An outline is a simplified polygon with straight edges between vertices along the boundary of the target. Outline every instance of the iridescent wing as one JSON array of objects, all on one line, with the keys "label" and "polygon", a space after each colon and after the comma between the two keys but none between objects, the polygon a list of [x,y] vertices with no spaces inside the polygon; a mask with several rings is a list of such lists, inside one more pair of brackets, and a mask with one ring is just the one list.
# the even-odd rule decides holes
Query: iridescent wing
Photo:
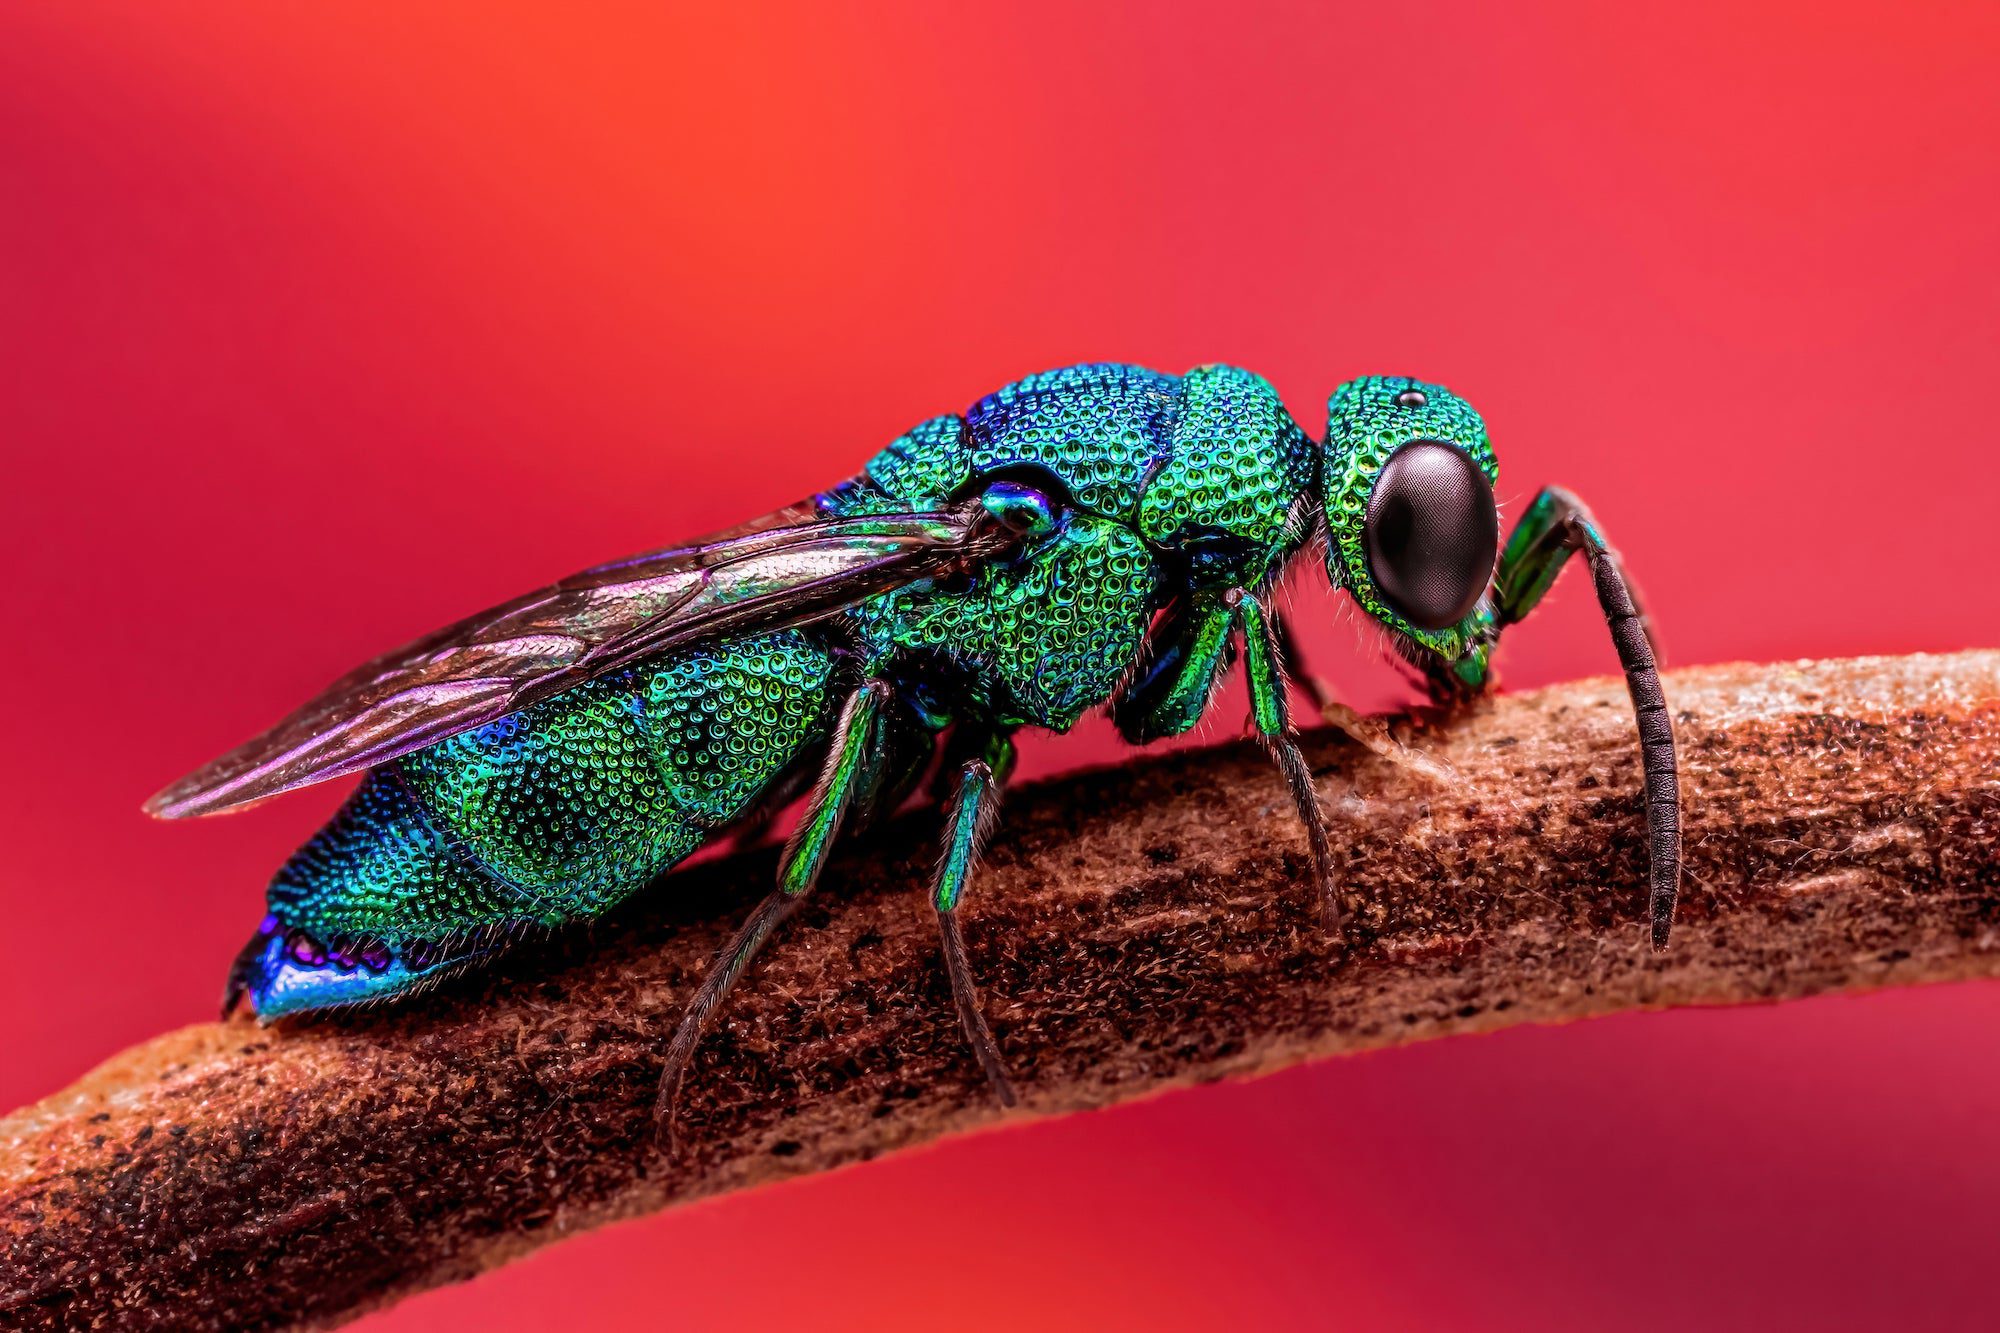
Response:
[{"label": "iridescent wing", "polygon": [[975,502],[955,510],[852,518],[824,518],[808,501],[697,543],[601,565],[442,629],[352,671],[274,727],[155,795],[144,808],[156,817],[179,818],[225,811],[301,786],[363,770],[482,724],[646,656],[727,634],[797,625],[826,617],[889,588],[963,569],[995,555],[1015,539]]}]

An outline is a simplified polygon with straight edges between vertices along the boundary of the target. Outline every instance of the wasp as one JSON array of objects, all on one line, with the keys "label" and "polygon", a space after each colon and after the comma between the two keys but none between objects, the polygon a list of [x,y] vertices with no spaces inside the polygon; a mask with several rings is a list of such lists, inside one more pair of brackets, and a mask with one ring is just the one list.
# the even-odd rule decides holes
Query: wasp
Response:
[{"label": "wasp", "polygon": [[1063,731],[1106,705],[1122,737],[1138,744],[1187,732],[1203,717],[1225,668],[1244,658],[1253,729],[1277,765],[1302,821],[1326,926],[1342,928],[1330,829],[1300,749],[1288,697],[1291,643],[1272,605],[1276,580],[1318,539],[1331,585],[1349,593],[1436,698],[1455,700],[1483,689],[1499,632],[1534,609],[1574,553],[1585,557],[1635,708],[1649,841],[1651,941],[1667,945],[1681,872],[1675,742],[1647,625],[1619,561],[1586,508],[1561,488],[1540,491],[1501,548],[1494,453],[1480,414],[1442,386],[1399,377],[1358,377],[1332,393],[1324,442],[1309,438],[1261,376],[1222,364],[1170,375],[1127,364],[1085,364],[1037,374],[911,429],[830,490],[725,533],[594,568],[436,632],[353,671],[278,725],[153,797],[147,810],[165,818],[207,815],[340,775],[366,774],[349,800],[274,876],[264,918],[229,972],[224,1014],[246,1001],[259,1019],[412,995],[493,957],[525,930],[595,919],[710,842],[805,796],[771,890],[714,961],[669,1043],[657,1106],[663,1128],[702,1031],[761,946],[815,885],[842,827],[901,803],[933,768],[948,791],[940,860],[929,894],[960,1026],[1002,1103],[1015,1097],[982,1009],[958,917],[1023,728]]}]

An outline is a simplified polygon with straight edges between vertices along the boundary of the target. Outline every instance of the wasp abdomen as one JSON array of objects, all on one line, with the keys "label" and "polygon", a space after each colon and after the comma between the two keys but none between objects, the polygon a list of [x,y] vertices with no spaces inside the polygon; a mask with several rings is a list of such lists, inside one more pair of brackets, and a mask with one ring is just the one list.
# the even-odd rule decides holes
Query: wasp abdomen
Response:
[{"label": "wasp abdomen", "polygon": [[[686,856],[743,813],[828,732],[833,657],[806,632],[791,630],[705,645],[599,679],[408,756],[372,773],[330,824],[289,860],[271,886],[272,920],[239,961],[237,983],[263,1015],[374,998],[408,988],[474,958],[498,936],[526,924],[550,926],[599,914]],[[387,948],[388,965],[376,967],[384,949],[330,951],[319,941],[364,940]]]}]

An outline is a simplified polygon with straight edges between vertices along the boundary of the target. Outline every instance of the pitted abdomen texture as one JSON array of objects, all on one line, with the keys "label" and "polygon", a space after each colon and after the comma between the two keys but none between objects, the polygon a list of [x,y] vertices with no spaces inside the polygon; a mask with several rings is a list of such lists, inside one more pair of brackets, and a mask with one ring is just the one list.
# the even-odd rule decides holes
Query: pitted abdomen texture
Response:
[{"label": "pitted abdomen texture", "polygon": [[490,875],[453,845],[393,769],[372,771],[326,826],[292,856],[273,879],[268,895],[270,908],[285,926],[303,928],[321,941],[347,936],[395,940],[438,938],[472,927],[523,919],[528,915],[525,902],[513,888]]},{"label": "pitted abdomen texture", "polygon": [[772,782],[827,731],[832,660],[826,650],[800,631],[786,631],[690,650],[588,683],[411,755],[371,777],[338,816],[281,871],[271,896],[287,922],[330,936],[345,932],[398,939],[525,920],[551,924],[596,915],[696,849],[713,831],[741,815]]}]

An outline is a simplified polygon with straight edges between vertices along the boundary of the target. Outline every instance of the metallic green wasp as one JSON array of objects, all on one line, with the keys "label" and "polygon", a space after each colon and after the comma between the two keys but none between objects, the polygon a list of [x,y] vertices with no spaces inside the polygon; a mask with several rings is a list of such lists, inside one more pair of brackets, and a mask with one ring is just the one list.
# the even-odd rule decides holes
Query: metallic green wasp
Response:
[{"label": "metallic green wasp", "polygon": [[1013,1095],[980,1007],[957,917],[1023,726],[1063,731],[1101,705],[1134,744],[1186,732],[1202,717],[1224,667],[1244,656],[1255,729],[1285,778],[1306,830],[1327,925],[1341,927],[1329,829],[1298,747],[1287,695],[1288,640],[1270,603],[1275,580],[1317,536],[1333,586],[1346,589],[1441,696],[1481,690],[1498,632],[1536,606],[1572,553],[1584,554],[1636,707],[1651,851],[1651,939],[1666,945],[1679,881],[1679,814],[1673,736],[1645,622],[1595,521],[1567,492],[1543,490],[1500,550],[1493,453],[1481,417],[1444,388],[1403,378],[1357,378],[1333,393],[1325,443],[1311,441],[1260,376],[1218,365],[1171,376],[1124,364],[1090,364],[1028,377],[955,414],[925,420],[832,490],[726,534],[594,569],[443,630],[353,672],[283,723],[156,796],[147,808],[167,818],[211,813],[340,774],[367,774],[347,805],[272,880],[266,918],[234,964],[224,1008],[246,999],[260,1018],[406,995],[489,958],[528,925],[553,927],[598,916],[724,831],[806,794],[774,888],[716,961],[672,1038],[661,1087],[663,1122],[703,1027],[757,950],[816,882],[842,823],[901,802],[935,758],[955,785],[931,900],[965,1037],[1003,1101]]}]

